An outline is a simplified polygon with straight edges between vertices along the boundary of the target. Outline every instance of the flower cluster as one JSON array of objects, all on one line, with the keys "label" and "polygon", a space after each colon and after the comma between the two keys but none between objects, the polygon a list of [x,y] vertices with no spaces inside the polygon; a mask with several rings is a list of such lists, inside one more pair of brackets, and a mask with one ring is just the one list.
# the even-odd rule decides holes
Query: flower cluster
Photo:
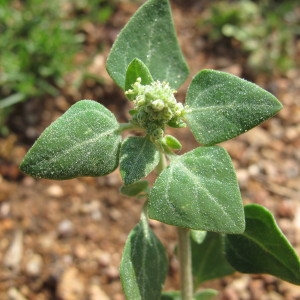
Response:
[{"label": "flower cluster", "polygon": [[130,89],[125,92],[134,103],[134,109],[131,111],[133,116],[131,121],[133,124],[145,129],[148,135],[155,140],[159,139],[163,137],[166,125],[173,127],[184,127],[187,125],[183,122],[183,118],[185,110],[183,104],[177,102],[174,96],[175,90],[171,89],[168,83],[157,81],[153,82],[149,85],[141,85],[141,78],[137,78],[137,81],[132,85],[132,89]]}]

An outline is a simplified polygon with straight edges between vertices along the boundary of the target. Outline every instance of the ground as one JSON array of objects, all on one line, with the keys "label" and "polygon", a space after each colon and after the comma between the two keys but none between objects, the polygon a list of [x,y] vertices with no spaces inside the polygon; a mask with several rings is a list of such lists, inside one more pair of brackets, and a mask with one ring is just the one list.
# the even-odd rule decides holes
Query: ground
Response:
[{"label": "ground", "polygon": [[[77,91],[71,86],[62,89],[60,96],[55,98],[33,99],[19,106],[10,121],[11,135],[0,138],[0,263],[0,299],[29,300],[111,299],[116,300],[125,299],[122,293],[118,270],[122,251],[127,235],[138,221],[143,201],[119,195],[121,180],[118,171],[102,178],[82,178],[65,181],[37,180],[22,174],[17,167],[30,146],[42,130],[66,110],[71,104],[80,99],[95,99],[114,111],[120,121],[126,120],[128,104],[122,94],[109,78],[105,70],[105,60],[110,46],[120,29],[136,9],[136,5],[123,3],[119,5],[108,25],[86,25],[86,33],[90,38],[84,53],[80,53],[76,58],[77,63],[84,60],[91,53],[98,42],[104,44],[103,51],[95,55],[88,67],[89,73],[100,74],[104,83],[100,84],[89,78]],[[276,95],[285,108],[276,116],[258,127],[241,136],[221,144],[227,149],[233,160],[236,169],[244,203],[260,203],[273,212],[280,227],[300,255],[300,151],[300,108],[299,104],[300,82],[300,70],[295,69],[282,76],[255,76],[248,74],[249,78]],[[191,5],[183,7],[180,1],[173,1],[172,6],[181,46],[190,66],[191,74],[187,82],[178,92],[178,99],[183,101],[189,80],[201,69],[210,68],[222,70],[241,76],[246,76],[243,55],[238,55],[229,49],[207,49],[196,25],[200,7],[196,1],[189,1]],[[219,299],[260,299],[271,300],[284,299],[293,300],[300,299],[300,288],[267,275],[242,275],[238,273],[224,279],[205,283],[204,287],[214,287],[220,291]],[[176,230],[172,227],[151,220],[151,225],[166,247],[170,257],[170,265],[165,290],[178,289],[178,265],[174,251],[176,243]],[[182,154],[198,145],[188,130],[182,129],[176,135],[184,146]],[[69,80],[73,78],[77,74],[71,74]]]}]

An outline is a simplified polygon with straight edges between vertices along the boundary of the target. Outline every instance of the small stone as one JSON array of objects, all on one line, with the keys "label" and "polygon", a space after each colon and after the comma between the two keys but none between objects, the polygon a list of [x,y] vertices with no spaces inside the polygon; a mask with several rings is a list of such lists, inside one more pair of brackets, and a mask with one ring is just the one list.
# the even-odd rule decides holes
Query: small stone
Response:
[{"label": "small stone", "polygon": [[20,265],[23,254],[23,235],[22,231],[18,230],[17,230],[5,255],[4,254],[3,262],[4,266],[14,272],[18,272],[20,268]]},{"label": "small stone", "polygon": [[71,267],[66,270],[63,273],[61,277],[58,281],[58,283],[56,291],[56,297],[61,300],[73,300],[84,299],[84,284],[79,272],[75,267]]},{"label": "small stone", "polygon": [[91,300],[110,300],[109,296],[97,285],[96,284],[92,284],[89,288],[88,293],[88,299]]},{"label": "small stone", "polygon": [[7,291],[8,300],[26,300],[26,298],[14,287],[10,287],[12,288],[9,288],[8,293]]},{"label": "small stone", "polygon": [[112,266],[107,267],[105,271],[105,273],[109,280],[115,280],[119,278],[119,269],[117,267],[110,265]]},{"label": "small stone", "polygon": [[66,219],[62,221],[61,221],[58,226],[58,232],[59,236],[64,237],[68,237],[72,235],[74,230],[74,226],[72,222],[70,220]]},{"label": "small stone", "polygon": [[98,262],[101,267],[108,267],[111,262],[111,257],[110,253],[102,251],[97,252],[93,254],[96,258]]},{"label": "small stone", "polygon": [[43,265],[43,260],[41,256],[37,254],[33,254],[29,259],[25,267],[27,275],[31,277],[37,277],[41,274]]},{"label": "small stone", "polygon": [[48,195],[55,198],[59,198],[63,196],[64,193],[62,187],[58,185],[55,184],[48,187],[47,191]]},{"label": "small stone", "polygon": [[238,169],[236,173],[237,175],[237,177],[239,184],[242,188],[247,186],[247,184],[249,180],[249,171],[245,169]]}]

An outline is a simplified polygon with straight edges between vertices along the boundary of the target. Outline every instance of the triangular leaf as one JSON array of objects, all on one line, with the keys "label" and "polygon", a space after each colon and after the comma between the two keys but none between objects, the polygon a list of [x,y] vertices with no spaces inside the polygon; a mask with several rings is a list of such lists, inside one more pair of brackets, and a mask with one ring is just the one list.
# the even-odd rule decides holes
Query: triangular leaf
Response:
[{"label": "triangular leaf", "polygon": [[189,107],[189,111],[186,115],[187,121],[197,141],[205,145],[213,145],[230,139],[249,130],[276,114],[283,107],[273,95],[254,84],[228,73],[211,70],[203,70],[194,77],[188,89],[186,103]]},{"label": "triangular leaf", "polygon": [[121,88],[125,89],[125,76],[127,68],[131,61],[136,58],[140,59],[149,69],[154,80],[167,81],[172,88],[177,88],[186,78],[188,74],[188,69],[179,47],[174,28],[169,3],[167,0],[148,0],[134,15],[120,33],[112,48],[107,61],[107,68],[108,72],[113,79]]},{"label": "triangular leaf", "polygon": [[146,300],[160,299],[161,290],[167,273],[167,258],[165,250],[162,244],[152,231],[144,215],[141,220],[130,233],[127,240],[122,257],[120,269],[120,274],[123,288],[127,299]]},{"label": "triangular leaf", "polygon": [[120,188],[120,192],[125,195],[130,196],[135,196],[142,192],[146,191],[148,188],[149,183],[148,182],[147,180],[141,180],[129,185],[124,185]]},{"label": "triangular leaf", "polygon": [[68,179],[83,176],[101,176],[112,172],[118,166],[119,149],[121,138],[117,131],[119,125],[113,114],[102,105],[94,101],[88,100],[83,100],[76,103],[46,129],[27,153],[20,167],[23,172],[39,178],[58,179]]},{"label": "triangular leaf", "polygon": [[196,230],[190,230],[190,233],[192,240],[198,244],[201,244],[204,240],[207,234],[207,232],[206,231]]},{"label": "triangular leaf", "polygon": [[196,286],[205,281],[220,278],[231,274],[235,272],[235,271],[227,261],[225,257],[223,241],[223,236],[217,233],[208,232],[206,237],[201,244],[196,243],[195,241],[191,239],[192,259],[192,266],[195,285]]},{"label": "triangular leaf", "polygon": [[273,275],[292,283],[300,285],[300,261],[295,251],[277,225],[274,218],[270,212],[265,208],[256,204],[252,204],[245,206],[246,226],[245,232],[241,235],[227,235],[226,240],[226,256],[231,265],[237,270],[244,273],[265,273]]},{"label": "triangular leaf", "polygon": [[[146,65],[140,60],[136,58],[129,64],[129,65],[126,72],[125,87],[126,91],[132,88],[132,85],[136,82],[138,77],[142,78],[140,83],[143,85],[148,85],[152,83],[154,81]],[[131,100],[130,95],[128,95]]]},{"label": "triangular leaf", "polygon": [[121,175],[124,181],[125,185],[131,184],[146,176],[156,167],[159,162],[159,153],[154,144],[146,137],[127,137],[122,144],[120,152],[120,169]]},{"label": "triangular leaf", "polygon": [[160,174],[153,187],[150,193],[149,202],[149,217],[171,225],[198,230],[234,233],[242,233],[244,230],[244,212],[240,193],[234,169],[230,158],[225,149],[217,146],[212,147],[200,147],[179,157],[174,158],[166,169]]}]

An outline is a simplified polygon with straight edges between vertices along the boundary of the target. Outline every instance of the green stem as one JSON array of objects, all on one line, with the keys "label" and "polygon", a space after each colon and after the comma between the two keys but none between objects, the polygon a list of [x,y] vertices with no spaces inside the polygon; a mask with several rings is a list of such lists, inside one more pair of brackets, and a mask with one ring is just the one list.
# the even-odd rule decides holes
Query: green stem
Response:
[{"label": "green stem", "polygon": [[136,126],[129,122],[130,123],[119,123],[119,125],[118,132],[120,133],[127,130],[139,130],[137,131],[143,130],[143,129],[137,126]]},{"label": "green stem", "polygon": [[[193,300],[193,287],[192,264],[191,250],[189,234],[189,229],[177,227],[178,237],[178,245],[180,270],[181,292],[181,300]],[[161,150],[160,155],[160,161],[156,169],[157,173],[160,174],[167,166],[166,156]]]},{"label": "green stem", "polygon": [[189,229],[177,227],[178,235],[178,247],[180,267],[181,292],[181,299],[184,300],[192,300],[193,298],[193,282],[192,271],[191,250],[189,234]]}]

